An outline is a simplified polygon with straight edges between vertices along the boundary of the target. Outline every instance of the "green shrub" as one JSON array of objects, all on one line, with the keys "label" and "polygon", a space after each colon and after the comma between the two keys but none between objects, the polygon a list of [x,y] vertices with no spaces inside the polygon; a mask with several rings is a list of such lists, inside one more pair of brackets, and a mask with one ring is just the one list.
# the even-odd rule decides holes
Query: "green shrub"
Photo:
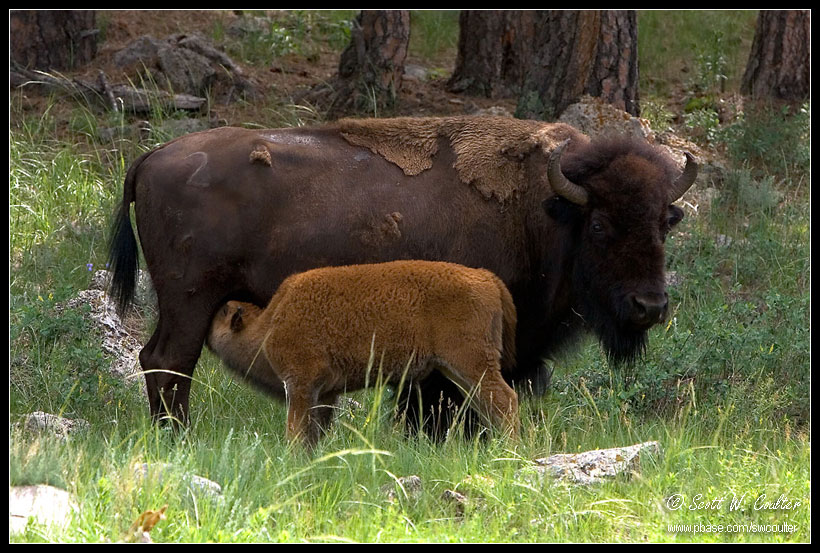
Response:
[{"label": "green shrub", "polygon": [[753,106],[744,113],[724,130],[721,137],[726,144],[728,153],[733,161],[740,164],[750,163],[759,167],[766,172],[791,177],[796,180],[809,174],[811,161],[811,125],[810,102],[796,108],[784,106],[778,108],[771,106]]}]

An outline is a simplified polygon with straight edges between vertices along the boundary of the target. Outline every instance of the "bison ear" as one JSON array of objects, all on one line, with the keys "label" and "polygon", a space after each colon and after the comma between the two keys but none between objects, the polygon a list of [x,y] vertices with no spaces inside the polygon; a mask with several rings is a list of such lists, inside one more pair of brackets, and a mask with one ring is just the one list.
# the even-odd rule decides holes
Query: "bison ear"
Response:
[{"label": "bison ear", "polygon": [[684,215],[683,210],[679,207],[674,205],[670,205],[668,209],[668,224],[670,228],[676,225],[683,219]]},{"label": "bison ear", "polygon": [[234,332],[238,332],[244,328],[244,322],[242,316],[242,308],[238,306],[231,318],[230,328]]}]

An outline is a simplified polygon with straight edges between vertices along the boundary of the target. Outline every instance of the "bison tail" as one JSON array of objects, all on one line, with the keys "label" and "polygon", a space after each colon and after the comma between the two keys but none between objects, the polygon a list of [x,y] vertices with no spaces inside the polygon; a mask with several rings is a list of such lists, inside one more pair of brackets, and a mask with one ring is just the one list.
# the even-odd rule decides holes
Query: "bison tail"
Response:
[{"label": "bison tail", "polygon": [[514,369],[516,364],[516,337],[517,313],[513,299],[507,287],[501,280],[496,277],[496,281],[500,292],[502,303],[503,326],[502,337],[502,341],[503,349],[501,361],[502,371],[509,373]]},{"label": "bison tail", "polygon": [[112,273],[109,288],[109,292],[116,305],[118,313],[122,315],[132,302],[135,294],[139,264],[138,246],[131,223],[130,212],[130,204],[134,201],[135,195],[134,183],[137,168],[150,152],[147,152],[135,161],[127,173],[124,184],[123,200],[117,213],[111,230],[109,248],[109,269]]},{"label": "bison tail", "polygon": [[130,214],[130,205],[124,203],[116,216],[112,231],[109,252],[109,268],[112,272],[109,288],[109,292],[116,305],[118,313],[122,316],[133,300],[135,294],[139,259],[136,239],[131,225]]}]

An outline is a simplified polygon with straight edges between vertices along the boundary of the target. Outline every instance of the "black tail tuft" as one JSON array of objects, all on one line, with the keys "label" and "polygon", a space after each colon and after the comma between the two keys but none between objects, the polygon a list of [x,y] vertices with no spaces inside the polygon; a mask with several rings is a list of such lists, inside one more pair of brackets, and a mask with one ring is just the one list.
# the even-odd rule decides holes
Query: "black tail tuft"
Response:
[{"label": "black tail tuft", "polygon": [[135,294],[139,264],[139,258],[137,242],[131,224],[129,203],[123,203],[115,219],[111,232],[111,238],[109,246],[109,269],[112,273],[109,289],[109,293],[116,303],[118,314],[123,315],[133,300]]}]

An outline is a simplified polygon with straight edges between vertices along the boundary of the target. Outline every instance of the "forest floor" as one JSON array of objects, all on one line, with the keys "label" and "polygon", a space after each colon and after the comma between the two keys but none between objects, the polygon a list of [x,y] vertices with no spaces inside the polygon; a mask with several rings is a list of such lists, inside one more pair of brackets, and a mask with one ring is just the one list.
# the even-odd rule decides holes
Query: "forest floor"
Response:
[{"label": "forest floor", "polygon": [[[292,102],[312,89],[330,80],[337,71],[342,48],[322,40],[321,31],[297,30],[292,40],[302,42],[280,50],[282,55],[270,54],[268,63],[245,63],[237,57],[232,58],[241,68],[244,75],[254,84],[261,102],[240,102],[210,106],[210,116],[233,125],[249,123],[265,125],[267,116],[265,107],[273,103]],[[118,10],[98,12],[98,22],[104,25],[104,37],[92,62],[74,71],[65,71],[62,76],[83,78],[93,82],[102,71],[111,83],[130,82],[134,77],[117,68],[113,62],[113,55],[138,38],[146,35],[161,39],[178,34],[198,34],[210,39],[216,34],[221,34],[225,40],[214,42],[215,46],[230,51],[230,44],[237,40],[220,31],[229,28],[241,18],[254,17],[247,14],[239,15],[231,11],[170,11]],[[396,102],[388,115],[401,116],[439,116],[469,114],[492,108],[513,114],[516,104],[515,98],[494,99],[467,96],[447,91],[446,82],[454,67],[456,55],[455,47],[444,47],[431,55],[410,51],[405,64],[406,71]],[[23,100],[23,110],[41,111],[48,100],[39,95],[27,95]],[[265,12],[272,22],[290,17],[286,12]],[[71,105],[63,104],[56,109],[70,111]]]}]

